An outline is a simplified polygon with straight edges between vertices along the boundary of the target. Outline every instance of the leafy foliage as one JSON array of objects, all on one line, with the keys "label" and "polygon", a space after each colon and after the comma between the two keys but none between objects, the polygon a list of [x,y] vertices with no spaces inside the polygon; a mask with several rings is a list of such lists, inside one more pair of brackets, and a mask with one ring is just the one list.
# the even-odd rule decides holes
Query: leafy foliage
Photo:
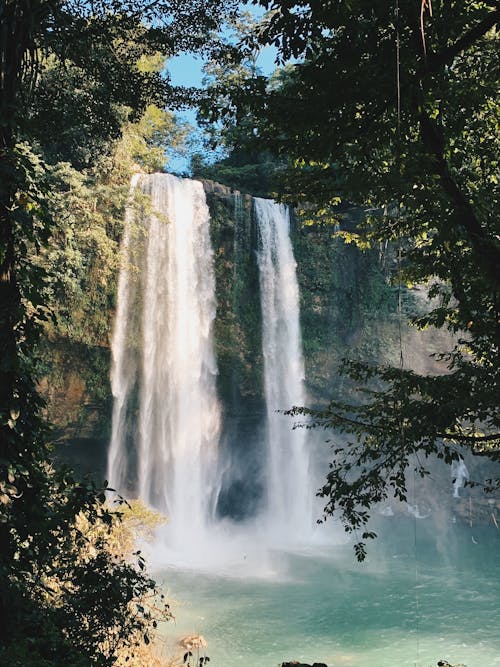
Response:
[{"label": "leafy foliage", "polygon": [[[422,36],[418,2],[404,0],[395,7],[383,2],[326,3],[295,1],[288,3],[265,1],[258,3],[270,10],[247,48],[270,43],[277,47],[281,60],[296,59],[271,80],[249,72],[233,89],[213,87],[210,114],[230,129],[241,120],[248,129],[244,145],[267,150],[287,161],[284,197],[290,201],[304,200],[327,218],[338,199],[362,203],[368,211],[366,225],[348,234],[370,244],[392,242],[400,259],[395,281],[428,285],[430,312],[414,320],[418,327],[446,327],[455,335],[456,349],[440,357],[448,374],[429,378],[406,369],[344,364],[343,371],[360,387],[359,402],[348,405],[334,400],[326,410],[317,412],[297,408],[292,413],[306,414],[313,424],[336,429],[350,436],[348,447],[335,449],[335,459],[320,494],[327,498],[326,515],[339,511],[347,531],[363,527],[368,521],[370,505],[391,495],[404,499],[406,488],[405,473],[409,466],[424,476],[427,471],[415,456],[435,454],[449,462],[460,457],[465,449],[498,460],[500,451],[499,378],[498,351],[500,342],[498,269],[500,254],[497,217],[498,201],[499,108],[496,93],[498,74],[498,7],[488,0],[474,3],[433,2],[433,16],[426,18]],[[365,556],[362,544],[357,555]]]},{"label": "leafy foliage", "polygon": [[47,167],[47,175],[50,185],[51,196],[47,200],[50,215],[54,223],[51,229],[50,245],[42,250],[38,262],[45,267],[48,277],[44,299],[51,303],[56,315],[57,326],[49,327],[49,334],[63,336],[74,342],[81,343],[106,345],[110,329],[109,314],[113,309],[119,260],[119,244],[125,207],[129,194],[129,180],[132,170],[137,169],[156,171],[165,168],[168,162],[165,146],[170,146],[172,150],[182,150],[187,129],[178,123],[173,115],[151,104],[137,122],[124,124],[122,137],[110,147],[113,152],[98,160],[94,167],[83,170],[76,169],[67,162],[59,162]]},{"label": "leafy foliage", "polygon": [[[170,619],[169,607],[160,599],[155,582],[143,574],[144,562],[139,552],[133,552],[137,524],[158,523],[157,517],[152,519],[139,508],[140,512],[127,509],[125,515],[107,509],[102,491],[91,485],[76,484],[64,470],[56,471],[46,466],[41,472],[45,481],[39,512],[30,516],[30,531],[11,530],[12,558],[10,572],[3,590],[3,603],[10,609],[4,621],[5,634],[0,649],[0,665],[31,664],[58,665],[63,657],[70,665],[113,665],[118,655],[129,652],[147,636],[151,636],[159,621]],[[134,523],[134,534],[131,536],[131,519]],[[151,601],[146,608],[146,599]]]},{"label": "leafy foliage", "polygon": [[191,171],[193,178],[202,179],[209,179],[228,186],[243,193],[250,193],[255,196],[270,197],[276,190],[278,186],[278,177],[279,165],[270,154],[254,152],[250,153],[233,149],[227,157],[210,164],[201,154],[194,154],[191,158]]},{"label": "leafy foliage", "polygon": [[[204,154],[195,152],[191,159],[191,172],[193,177],[213,180],[245,193],[263,197],[272,197],[280,188],[280,174],[284,161],[258,145],[248,146],[246,140],[253,130],[253,118],[244,114],[233,116],[236,109],[232,104],[231,91],[244,89],[248,81],[260,73],[257,63],[257,50],[240,50],[234,44],[249,39],[254,30],[258,29],[258,21],[249,11],[241,11],[231,22],[232,30],[226,36],[225,42],[204,67],[204,91],[198,104],[198,122],[204,132],[206,150]],[[217,112],[214,108],[214,99],[217,100]],[[219,122],[218,113],[224,122]]]}]

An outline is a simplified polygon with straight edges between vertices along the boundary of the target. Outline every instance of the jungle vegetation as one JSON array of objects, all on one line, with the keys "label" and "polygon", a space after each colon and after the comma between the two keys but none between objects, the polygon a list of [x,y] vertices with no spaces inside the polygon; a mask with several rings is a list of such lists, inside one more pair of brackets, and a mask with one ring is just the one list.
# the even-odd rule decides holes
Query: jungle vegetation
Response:
[{"label": "jungle vegetation", "polygon": [[[36,384],[41,371],[37,354],[41,333],[104,337],[109,324],[101,315],[108,310],[97,284],[112,281],[123,208],[134,163],[149,171],[166,166],[166,148],[182,147],[186,131],[171,112],[188,100],[197,102],[217,141],[225,141],[229,155],[218,169],[243,187],[242,170],[250,164],[265,167],[249,170],[255,185],[290,202],[308,202],[320,219],[335,221],[338,198],[365,206],[366,225],[345,237],[351,242],[392,243],[398,258],[395,283],[426,283],[433,308],[414,324],[448,328],[455,336],[455,350],[442,354],[448,373],[425,377],[407,369],[346,362],[344,371],[360,389],[358,402],[333,401],[324,411],[292,409],[312,424],[342,433],[348,441],[337,448],[321,494],[326,500],[325,513],[340,515],[347,530],[364,530],[356,554],[364,556],[370,505],[391,495],[405,499],[407,469],[426,476],[425,458],[436,455],[448,462],[460,458],[465,449],[497,461],[500,453],[499,378],[499,318],[498,169],[499,141],[497,4],[488,0],[433,2],[421,2],[260,0],[267,16],[244,35],[238,47],[222,45],[215,33],[236,8],[232,2],[180,0],[96,0],[4,0],[0,6],[0,596],[0,616],[6,620],[0,642],[0,665],[115,665],[119,653],[150,642],[158,619],[140,600],[157,593],[155,583],[144,574],[142,556],[109,549],[109,538],[120,517],[105,506],[104,489],[51,465],[49,430]],[[164,59],[181,51],[199,51],[217,65],[206,93],[172,87],[163,71]],[[276,45],[282,67],[271,78],[261,75],[251,63],[256,49],[270,43]],[[161,601],[155,608],[163,619],[170,614]],[[218,171],[198,158],[197,170]],[[87,284],[74,280],[84,265]],[[64,309],[72,301],[80,321]],[[497,485],[497,480],[483,481],[487,488]]]}]

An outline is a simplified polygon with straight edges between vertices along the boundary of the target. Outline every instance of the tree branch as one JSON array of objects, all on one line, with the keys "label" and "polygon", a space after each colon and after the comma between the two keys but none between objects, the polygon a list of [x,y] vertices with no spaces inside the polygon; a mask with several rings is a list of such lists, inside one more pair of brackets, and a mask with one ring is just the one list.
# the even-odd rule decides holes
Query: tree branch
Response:
[{"label": "tree branch", "polygon": [[481,21],[452,44],[438,53],[434,54],[429,54],[426,63],[425,73],[430,73],[434,72],[440,68],[451,63],[455,57],[472,46],[477,40],[485,35],[494,25],[500,21],[500,8],[491,12]]},{"label": "tree branch", "polygon": [[422,143],[434,158],[435,164],[435,173],[439,176],[442,188],[457,213],[457,219],[460,225],[468,235],[472,247],[486,269],[493,285],[497,285],[499,281],[498,267],[500,262],[500,253],[494,240],[490,239],[479,221],[471,204],[454,179],[445,156],[445,142],[442,133],[438,127],[423,110],[419,117]]},{"label": "tree branch", "polygon": [[500,441],[500,433],[493,434],[482,436],[471,436],[455,434],[450,434],[446,433],[444,434],[437,434],[436,438],[439,437],[445,439],[456,440],[461,442],[476,443],[480,443],[496,441]]}]

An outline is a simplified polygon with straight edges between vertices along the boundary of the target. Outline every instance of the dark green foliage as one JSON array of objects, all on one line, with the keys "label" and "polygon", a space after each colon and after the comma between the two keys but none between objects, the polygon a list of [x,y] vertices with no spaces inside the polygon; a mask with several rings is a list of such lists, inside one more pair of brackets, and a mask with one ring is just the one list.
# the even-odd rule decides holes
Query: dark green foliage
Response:
[{"label": "dark green foliage", "polygon": [[[105,0],[100,0],[89,5],[77,2],[40,2],[30,7],[32,21],[26,60],[33,65],[33,77],[24,81],[27,86],[22,99],[26,107],[18,117],[20,128],[43,145],[46,156],[52,160],[70,160],[74,166],[82,167],[94,163],[101,153],[109,151],[109,141],[120,137],[124,120],[138,120],[148,104],[179,106],[192,96],[189,91],[173,88],[161,68],[153,69],[145,66],[145,58],[169,57],[179,52],[193,49],[209,51],[217,45],[215,38],[209,42],[208,37],[234,9],[232,2],[226,3],[222,13],[219,1],[161,0],[151,3],[140,0],[110,4]],[[41,49],[41,61],[30,49]]]},{"label": "dark green foliage", "polygon": [[279,188],[279,163],[271,157],[270,153],[250,153],[233,149],[228,157],[214,163],[206,163],[201,155],[194,155],[191,159],[191,171],[194,179],[209,179],[225,185],[234,190],[260,197],[271,198]]},{"label": "dark green foliage", "polygon": [[424,376],[406,368],[345,364],[344,373],[361,390],[356,403],[333,401],[328,410],[308,415],[319,424],[345,432],[349,445],[338,451],[322,493],[327,499],[326,513],[339,511],[348,531],[366,524],[371,504],[390,495],[405,497],[405,471],[410,467],[425,475],[425,468],[414,464],[414,454],[442,456],[448,463],[470,450],[494,460],[499,457],[500,437],[498,352],[500,345],[499,305],[498,184],[498,5],[492,2],[432,2],[433,14],[420,24],[421,3],[400,0],[397,13],[391,3],[362,0],[353,3],[297,2],[259,2],[270,12],[255,35],[256,43],[277,45],[280,59],[296,58],[270,81],[250,71],[232,87],[213,88],[211,116],[224,122],[230,136],[235,124],[248,129],[244,146],[270,151],[288,164],[283,180],[285,197],[290,201],[306,201],[323,217],[335,220],[334,206],[339,196],[345,201],[354,201],[371,211],[366,229],[347,230],[347,238],[374,245],[396,245],[396,282],[428,285],[429,311],[414,319],[419,327],[445,327],[455,336],[453,352],[442,351],[441,362],[448,375]]},{"label": "dark green foliage", "polygon": [[[145,610],[140,601],[146,596],[156,593],[156,584],[142,573],[143,565],[138,552],[135,562],[127,562],[107,548],[107,539],[120,516],[105,509],[103,492],[90,484],[78,484],[63,470],[55,471],[46,466],[40,468],[37,492],[38,506],[29,508],[25,528],[16,527],[11,523],[9,552],[2,565],[2,605],[4,610],[2,641],[0,645],[0,664],[6,667],[10,665],[39,664],[56,667],[62,663],[74,665],[114,665],[117,651],[137,641],[137,635],[150,632],[159,615]],[[100,527],[100,535],[94,540],[77,519],[84,516],[88,526]]]}]

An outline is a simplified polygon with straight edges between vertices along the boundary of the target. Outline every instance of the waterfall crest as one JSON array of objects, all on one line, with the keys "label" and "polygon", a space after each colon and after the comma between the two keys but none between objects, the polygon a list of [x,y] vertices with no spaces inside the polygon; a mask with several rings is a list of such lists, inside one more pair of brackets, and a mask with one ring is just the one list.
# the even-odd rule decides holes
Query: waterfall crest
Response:
[{"label": "waterfall crest", "polygon": [[184,539],[187,526],[192,535],[203,529],[212,511],[220,413],[216,387],[217,366],[214,351],[212,331],[216,308],[213,257],[209,234],[209,214],[202,183],[165,174],[135,176],[131,189],[138,189],[151,199],[139,212],[130,206],[126,216],[123,244],[123,261],[119,278],[117,311],[112,346],[112,391],[114,399],[112,435],[108,459],[108,477],[110,486],[124,493],[134,493],[169,517],[169,538],[174,544]]},{"label": "waterfall crest", "polygon": [[265,395],[267,414],[267,449],[268,461],[267,484],[267,512],[271,529],[281,540],[293,542],[310,534],[312,507],[309,468],[309,457],[304,429],[293,430],[290,418],[275,411],[305,404],[304,379],[304,369],[299,318],[299,293],[296,272],[296,265],[290,239],[289,208],[270,200],[255,198],[254,203],[259,236],[258,262],[260,281]]}]

